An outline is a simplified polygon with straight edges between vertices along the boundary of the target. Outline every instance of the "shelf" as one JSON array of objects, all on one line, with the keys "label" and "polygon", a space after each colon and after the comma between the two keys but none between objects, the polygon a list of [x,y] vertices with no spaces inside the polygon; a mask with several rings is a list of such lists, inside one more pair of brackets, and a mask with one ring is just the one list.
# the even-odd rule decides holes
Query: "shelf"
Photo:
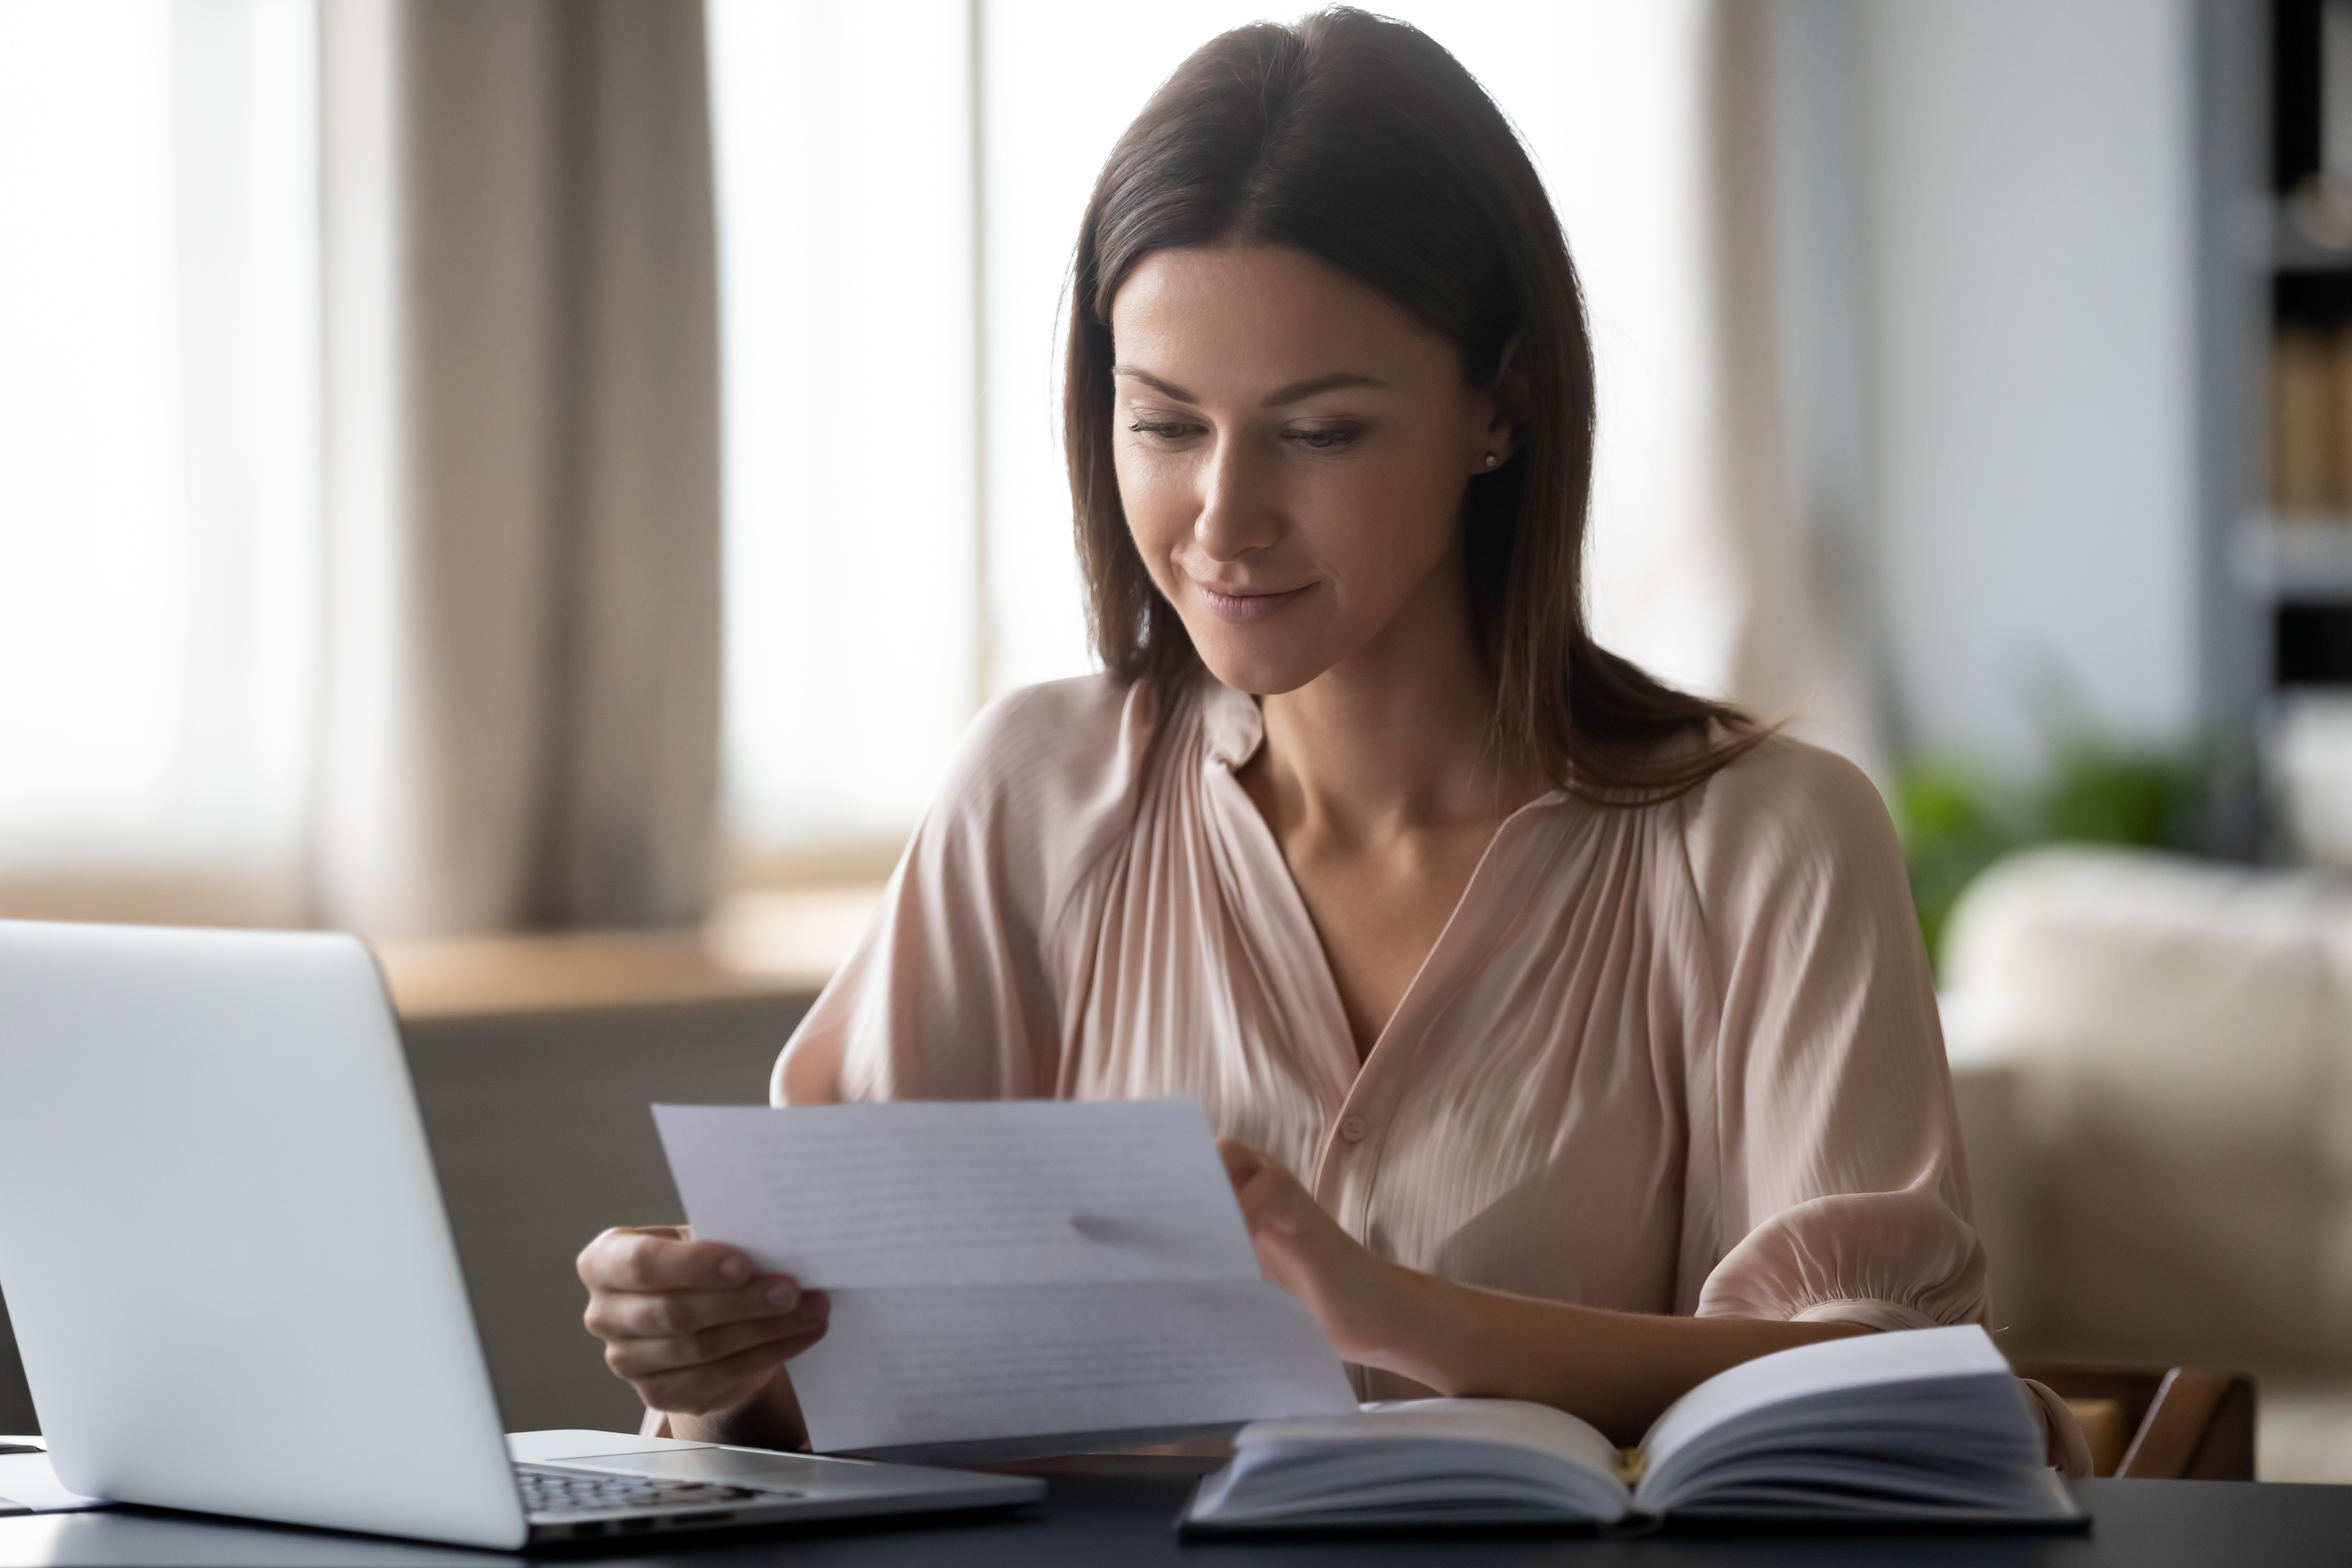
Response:
[{"label": "shelf", "polygon": [[2352,600],[2352,511],[2285,515],[2258,514],[2243,521],[2231,547],[2233,574],[2243,588],[2258,596],[2284,601]]},{"label": "shelf", "polygon": [[2273,271],[2291,273],[2333,273],[2352,272],[2352,247],[2337,248],[2320,245],[2304,235],[2287,213],[2284,203],[2272,203],[2268,228],[2268,254],[2261,258]]},{"label": "shelf", "polygon": [[855,885],[738,893],[723,900],[701,930],[658,931],[603,931],[506,934],[377,942],[375,947],[399,1013],[410,1021],[688,1004],[770,996],[812,996],[821,990],[863,934],[881,894],[880,885]]}]

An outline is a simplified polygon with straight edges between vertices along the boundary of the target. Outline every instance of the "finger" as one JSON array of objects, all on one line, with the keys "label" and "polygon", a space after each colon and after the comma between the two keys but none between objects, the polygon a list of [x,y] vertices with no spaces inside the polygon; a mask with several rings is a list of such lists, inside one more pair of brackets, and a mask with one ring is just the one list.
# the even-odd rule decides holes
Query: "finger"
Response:
[{"label": "finger", "polygon": [[1281,1200],[1281,1188],[1286,1170],[1255,1151],[1229,1140],[1220,1143],[1220,1153],[1246,1225],[1254,1229],[1275,1211]]},{"label": "finger", "polygon": [[1218,1152],[1230,1179],[1237,1189],[1266,1163],[1265,1157],[1256,1151],[1234,1140],[1224,1139],[1218,1142]]},{"label": "finger", "polygon": [[738,1406],[772,1379],[778,1367],[817,1342],[824,1331],[821,1326],[793,1337],[747,1350],[722,1361],[689,1369],[629,1379],[641,1398],[651,1409],[693,1415]]},{"label": "finger", "polygon": [[607,1361],[618,1369],[624,1363],[634,1371],[664,1371],[721,1359],[759,1343],[821,1330],[829,1321],[830,1301],[823,1293],[806,1292],[793,1311],[716,1325],[710,1328],[679,1334],[605,1334]]},{"label": "finger", "polygon": [[592,1254],[597,1254],[613,1244],[616,1238],[644,1236],[667,1239],[692,1240],[689,1227],[677,1226],[612,1226],[599,1233],[580,1254],[580,1261],[584,1264]]},{"label": "finger", "polygon": [[614,1371],[632,1379],[711,1365],[759,1347],[807,1335],[820,1325],[817,1321],[797,1316],[725,1325],[698,1333],[670,1338],[621,1339],[607,1342],[605,1362]]},{"label": "finger", "polygon": [[635,1384],[653,1379],[699,1376],[759,1352],[773,1352],[775,1360],[797,1353],[826,1331],[827,1323],[793,1320],[782,1326],[738,1325],[677,1341],[623,1341],[606,1346],[607,1367]]},{"label": "finger", "polygon": [[575,1268],[583,1281],[593,1289],[617,1286],[630,1261],[648,1240],[656,1243],[678,1243],[691,1240],[685,1226],[614,1226],[599,1233],[576,1257]]},{"label": "finger", "polygon": [[767,1274],[730,1291],[687,1290],[647,1292],[599,1291],[593,1297],[584,1320],[590,1331],[602,1338],[668,1338],[695,1333],[728,1324],[783,1317],[800,1307],[803,1294],[789,1277]]},{"label": "finger", "polygon": [[1303,1191],[1285,1167],[1256,1151],[1227,1139],[1220,1142],[1220,1151],[1246,1224],[1254,1230],[1262,1224],[1270,1222],[1288,1224],[1287,1212]]},{"label": "finger", "polygon": [[1237,1195],[1243,1199],[1245,1210],[1254,1199],[1269,1200],[1299,1185],[1287,1168],[1262,1152],[1228,1139],[1220,1142],[1220,1154]]},{"label": "finger", "polygon": [[590,1288],[632,1291],[731,1289],[748,1283],[755,1270],[740,1249],[717,1243],[691,1241],[642,1230],[607,1230],[581,1253],[578,1266],[581,1278]]}]

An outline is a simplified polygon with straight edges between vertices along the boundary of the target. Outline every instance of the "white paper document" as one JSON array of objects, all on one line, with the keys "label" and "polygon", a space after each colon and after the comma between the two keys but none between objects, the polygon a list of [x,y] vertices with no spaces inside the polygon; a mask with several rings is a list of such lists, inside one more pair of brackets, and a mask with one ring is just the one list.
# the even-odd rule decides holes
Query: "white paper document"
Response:
[{"label": "white paper document", "polygon": [[1102,1102],[913,1102],[771,1109],[656,1106],[655,1116],[695,1236],[740,1246],[761,1269],[785,1272],[833,1298],[828,1335],[790,1366],[814,1448],[838,1452],[1055,1436],[1176,1429],[1355,1409],[1353,1394],[1335,1352],[1301,1305],[1262,1276],[1199,1101],[1184,1100]]}]

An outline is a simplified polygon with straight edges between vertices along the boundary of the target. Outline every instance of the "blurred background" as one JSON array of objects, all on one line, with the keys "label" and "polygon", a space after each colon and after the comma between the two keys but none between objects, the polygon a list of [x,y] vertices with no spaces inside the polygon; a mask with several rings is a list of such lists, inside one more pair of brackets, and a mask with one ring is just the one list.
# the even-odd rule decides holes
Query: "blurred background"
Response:
[{"label": "blurred background", "polygon": [[[759,1100],[774,1051],[856,933],[968,720],[1005,689],[1088,670],[1056,430],[1058,331],[1078,213],[1111,141],[1185,52],[1265,8],[1219,0],[1127,8],[1037,0],[0,0],[0,916],[352,928],[375,940],[393,986],[510,1426],[626,1425],[633,1406],[581,1331],[570,1257],[601,1225],[676,1217],[645,1102]],[[1601,383],[1590,608],[1602,640],[1677,683],[1738,700],[1863,764],[1895,811],[1938,974],[2003,1341],[2014,1355],[2238,1367],[2263,1375],[2262,1472],[2352,1480],[2352,3],[2308,0],[1436,0],[1384,5],[1452,48],[1512,116],[1549,184],[1587,286]],[[0,1335],[0,1431],[37,1426]]]}]

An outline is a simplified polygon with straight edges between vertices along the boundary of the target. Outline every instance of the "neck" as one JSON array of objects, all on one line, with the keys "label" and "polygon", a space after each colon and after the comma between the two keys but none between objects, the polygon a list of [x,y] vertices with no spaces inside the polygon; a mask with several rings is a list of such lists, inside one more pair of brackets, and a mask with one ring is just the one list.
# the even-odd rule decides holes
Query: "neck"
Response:
[{"label": "neck", "polygon": [[1478,657],[1458,565],[1433,575],[1394,623],[1371,643],[1298,690],[1263,699],[1266,742],[1249,765],[1253,793],[1282,821],[1305,826],[1343,842],[1370,843],[1425,831],[1497,822],[1549,787],[1531,763],[1497,756],[1493,738],[1494,684]]}]

